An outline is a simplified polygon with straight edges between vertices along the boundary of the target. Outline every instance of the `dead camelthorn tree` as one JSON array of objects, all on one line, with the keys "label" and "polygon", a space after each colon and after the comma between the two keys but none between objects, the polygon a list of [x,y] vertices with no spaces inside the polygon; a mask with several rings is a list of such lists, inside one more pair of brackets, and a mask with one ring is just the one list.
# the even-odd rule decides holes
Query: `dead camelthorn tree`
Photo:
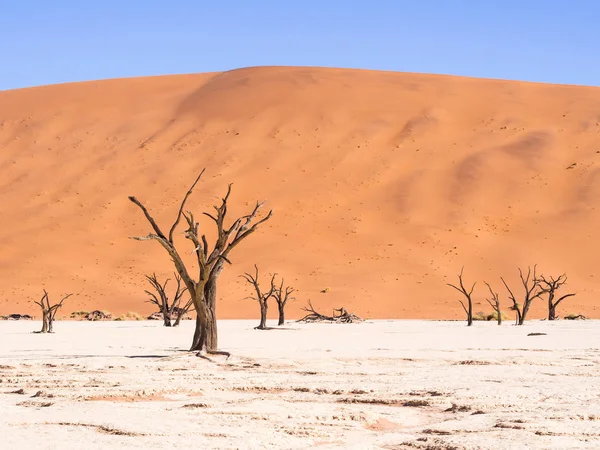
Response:
[{"label": "dead camelthorn tree", "polygon": [[[204,172],[203,169],[183,198],[174,222],[169,230],[168,234],[164,233],[143,204],[132,195],[128,199],[139,207],[152,228],[152,232],[145,236],[132,238],[141,241],[156,240],[169,254],[191,297],[197,314],[195,331],[190,351],[205,351],[210,354],[229,354],[225,352],[219,352],[216,313],[216,296],[217,280],[223,269],[225,263],[230,263],[229,256],[231,252],[242,241],[256,231],[259,226],[272,217],[272,211],[262,218],[257,218],[264,203],[258,203],[249,214],[239,217],[228,227],[225,224],[228,207],[227,203],[231,192],[231,183],[219,206],[214,206],[215,214],[203,213],[216,224],[216,241],[211,248],[205,235],[199,233],[199,225],[191,212],[184,212],[186,202]],[[197,263],[197,277],[192,277],[174,241],[174,235],[183,215],[188,226],[183,235],[192,243]]]},{"label": "dead camelthorn tree", "polygon": [[486,300],[490,305],[493,309],[493,310],[497,315],[497,321],[498,325],[502,325],[502,314],[500,309],[500,305],[499,294],[493,291],[493,290],[489,283],[485,282],[488,288],[491,295],[491,299],[486,299]]},{"label": "dead camelthorn tree", "polygon": [[255,292],[255,296],[247,297],[256,300],[260,306],[260,324],[254,329],[267,330],[266,324],[268,305],[268,301],[273,295],[276,288],[274,281],[277,274],[273,274],[270,283],[270,287],[268,291],[262,291],[259,282],[259,270],[256,264],[255,266],[255,274],[246,273],[240,276],[253,286]]},{"label": "dead camelthorn tree", "polygon": [[544,292],[536,275],[537,266],[534,266],[533,273],[529,266],[526,277],[520,267],[519,270],[520,280],[524,289],[524,294],[522,306],[517,301],[512,291],[502,277],[501,279],[509,294],[509,297],[513,304],[510,309],[516,311],[516,325],[523,325],[531,305],[536,298],[540,298]]},{"label": "dead camelthorn tree", "polygon": [[150,298],[148,301],[158,306],[159,310],[163,317],[164,326],[171,327],[173,318],[177,318],[174,327],[179,325],[181,317],[188,312],[192,304],[191,300],[181,309],[180,303],[183,296],[187,289],[182,284],[182,278],[177,274],[175,274],[176,288],[172,301],[170,301],[166,289],[167,285],[170,280],[166,279],[162,285],[158,280],[155,273],[150,276],[146,274],[146,278],[156,293],[145,289]]},{"label": "dead camelthorn tree", "polygon": [[472,286],[470,290],[467,290],[463,282],[463,274],[464,266],[459,275],[459,286],[448,283],[448,287],[449,286],[455,289],[464,295],[467,301],[467,305],[466,307],[462,300],[459,301],[464,310],[467,315],[467,325],[472,327],[473,321],[472,295],[476,282]]},{"label": "dead camelthorn tree", "polygon": [[55,319],[56,314],[59,308],[61,308],[64,301],[69,298],[73,294],[68,294],[63,297],[60,302],[53,305],[51,305],[48,294],[46,290],[43,290],[44,293],[40,301],[33,301],[42,308],[42,329],[38,333],[53,333],[53,323]]},{"label": "dead camelthorn tree", "polygon": [[565,299],[577,295],[573,293],[566,294],[555,300],[556,291],[566,284],[567,280],[566,273],[557,278],[551,277],[547,279],[542,275],[539,277],[538,282],[544,293],[548,293],[548,320],[557,320],[556,309],[559,304]]},{"label": "dead camelthorn tree", "polygon": [[319,313],[315,310],[310,300],[308,300],[308,306],[301,308],[305,311],[310,313],[297,321],[306,323],[317,322],[325,322],[348,323],[361,322],[364,320],[352,313],[350,313],[343,307],[333,310],[333,315],[329,316]]},{"label": "dead camelthorn tree", "polygon": [[274,289],[273,296],[277,302],[278,308],[278,316],[279,314],[278,323],[279,326],[284,325],[285,321],[285,315],[284,310],[286,305],[288,301],[296,299],[292,295],[295,291],[294,287],[288,286],[284,286],[284,280],[283,277],[279,286]]}]

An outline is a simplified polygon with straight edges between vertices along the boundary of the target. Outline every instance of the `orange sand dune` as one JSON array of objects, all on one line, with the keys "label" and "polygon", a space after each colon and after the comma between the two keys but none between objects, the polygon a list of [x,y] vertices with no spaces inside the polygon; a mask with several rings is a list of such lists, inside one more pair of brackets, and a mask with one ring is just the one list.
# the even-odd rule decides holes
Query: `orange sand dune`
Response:
[{"label": "orange sand dune", "polygon": [[[600,318],[600,242],[596,236],[600,218],[596,207],[600,199],[600,89],[415,74],[330,69],[269,67],[241,69],[223,73],[85,82],[0,92],[0,313],[36,311],[32,304],[45,286],[54,298],[68,291],[76,294],[64,310],[152,311],[144,296],[144,274],[155,270],[162,277],[171,274],[171,262],[158,244],[127,239],[150,231],[140,212],[126,198],[136,194],[167,228],[171,223],[181,197],[202,167],[208,171],[188,206],[199,212],[211,207],[233,181],[231,215],[245,213],[256,200],[266,199],[275,212],[273,219],[240,247],[220,280],[220,318],[256,317],[258,305],[244,298],[251,292],[238,276],[257,262],[265,272],[275,270],[300,290],[289,314],[298,316],[307,299],[325,312],[342,305],[362,316],[378,318],[462,318],[457,294],[447,287],[464,264],[466,281],[479,280],[475,310],[489,311],[483,279],[491,282],[501,293],[505,308],[509,306],[499,276],[516,285],[518,267],[537,263],[544,274],[568,273],[570,288],[579,293],[561,309]],[[539,302],[532,315],[543,316],[543,302]],[[191,245],[180,236],[181,245],[191,251]]]}]

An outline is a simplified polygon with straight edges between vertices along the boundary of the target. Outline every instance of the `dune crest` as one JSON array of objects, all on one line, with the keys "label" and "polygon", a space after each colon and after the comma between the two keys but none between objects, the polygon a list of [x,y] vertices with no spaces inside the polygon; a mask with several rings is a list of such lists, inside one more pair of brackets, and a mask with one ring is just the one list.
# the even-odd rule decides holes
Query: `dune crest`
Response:
[{"label": "dune crest", "polygon": [[[245,298],[249,288],[237,277],[257,263],[263,273],[276,271],[298,289],[297,301],[289,306],[289,317],[297,316],[308,298],[322,311],[341,306],[365,318],[462,318],[456,295],[445,285],[465,266],[466,280],[487,280],[500,291],[505,310],[509,306],[498,277],[517,283],[517,267],[537,263],[541,272],[557,275],[566,272],[577,296],[562,305],[559,314],[574,312],[598,318],[600,243],[597,239],[600,155],[600,89],[594,88],[416,74],[316,68],[256,67],[221,73],[111,80],[48,86],[0,92],[0,314],[33,312],[44,286],[54,296],[73,291],[72,301],[63,305],[65,310],[153,311],[144,294],[144,274],[156,271],[162,278],[172,274],[172,266],[160,246],[127,239],[148,232],[147,223],[126,197],[135,194],[166,227],[173,219],[182,195],[203,166],[207,172],[188,205],[199,212],[211,207],[233,181],[231,216],[246,212],[256,200],[266,200],[276,215],[235,252],[221,279],[219,314],[222,318],[258,317],[258,306]],[[483,282],[475,290],[475,311],[488,311]],[[531,310],[531,317],[543,317],[544,305],[541,301]]]}]

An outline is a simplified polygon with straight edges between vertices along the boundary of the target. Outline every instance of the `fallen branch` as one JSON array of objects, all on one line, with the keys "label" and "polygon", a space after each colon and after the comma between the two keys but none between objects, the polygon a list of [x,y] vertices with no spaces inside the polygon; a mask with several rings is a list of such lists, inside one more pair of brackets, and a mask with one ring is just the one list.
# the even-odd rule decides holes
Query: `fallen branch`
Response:
[{"label": "fallen branch", "polygon": [[308,302],[308,306],[301,308],[305,311],[309,313],[301,319],[296,322],[310,323],[315,322],[326,322],[347,323],[362,322],[363,319],[351,313],[349,313],[342,307],[338,309],[333,309],[333,316],[328,316],[317,312],[312,305],[310,299]]}]

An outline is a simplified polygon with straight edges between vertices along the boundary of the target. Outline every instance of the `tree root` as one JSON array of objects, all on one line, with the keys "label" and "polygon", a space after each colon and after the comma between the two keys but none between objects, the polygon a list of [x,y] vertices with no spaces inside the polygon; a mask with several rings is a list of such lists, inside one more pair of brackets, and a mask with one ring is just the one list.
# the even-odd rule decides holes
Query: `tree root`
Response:
[{"label": "tree root", "polygon": [[[228,359],[232,356],[229,352],[223,351],[209,350],[205,350],[204,352],[209,355],[221,355],[226,356],[226,359]],[[213,362],[211,359],[204,355],[202,351],[196,354],[196,356],[209,361]]]}]

